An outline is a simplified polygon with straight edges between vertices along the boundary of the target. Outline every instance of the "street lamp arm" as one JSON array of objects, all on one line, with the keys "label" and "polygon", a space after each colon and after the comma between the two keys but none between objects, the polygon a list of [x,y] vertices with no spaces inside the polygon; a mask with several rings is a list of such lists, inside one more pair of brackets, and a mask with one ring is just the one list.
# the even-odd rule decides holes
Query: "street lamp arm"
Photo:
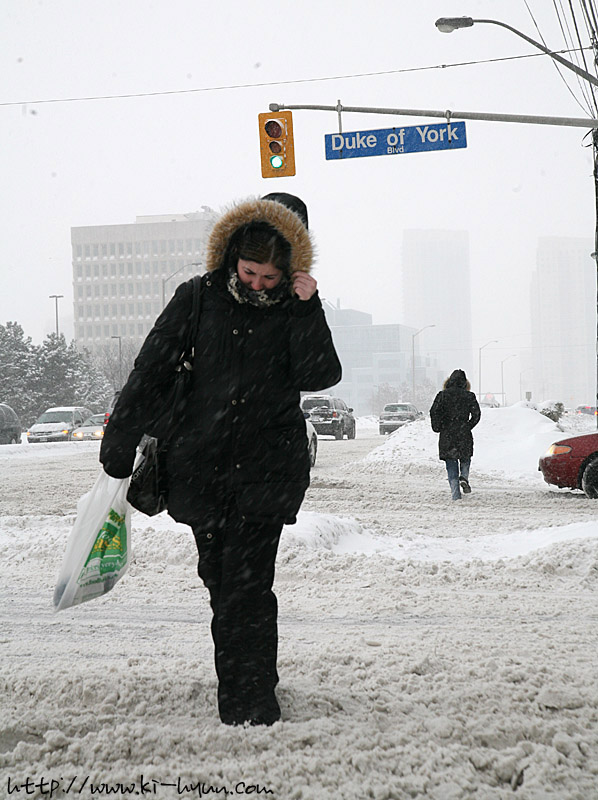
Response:
[{"label": "street lamp arm", "polygon": [[183,265],[168,276],[162,280],[164,283],[177,274],[185,268],[191,266],[201,266],[200,262],[190,262],[188,263]]},{"label": "street lamp arm", "polygon": [[165,287],[168,280],[169,280],[180,272],[187,267],[194,266],[202,266],[201,262],[191,262],[184,264],[172,273],[166,277],[162,279],[162,306],[164,309],[165,303]]},{"label": "street lamp arm", "polygon": [[598,86],[598,78],[559,55],[515,28],[505,23],[495,20],[485,19],[475,20],[472,21],[475,22],[494,24],[507,29],[514,33],[538,49],[542,51],[561,64],[565,67],[571,70],[592,84]]},{"label": "street lamp arm", "polygon": [[490,19],[475,19],[468,17],[461,17],[459,18],[441,18],[436,21],[436,27],[442,32],[451,32],[454,30],[465,27],[470,27],[476,23],[480,23],[493,24],[509,30],[530,44],[548,55],[554,60],[594,85],[598,87],[598,78],[594,76],[590,73],[541,44],[517,29],[501,21]]}]

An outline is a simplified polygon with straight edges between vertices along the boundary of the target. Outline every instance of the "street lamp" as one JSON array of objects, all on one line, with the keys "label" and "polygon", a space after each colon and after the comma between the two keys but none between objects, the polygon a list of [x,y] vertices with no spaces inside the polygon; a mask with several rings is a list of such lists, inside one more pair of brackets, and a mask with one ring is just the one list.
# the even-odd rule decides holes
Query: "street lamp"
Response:
[{"label": "street lamp", "polygon": [[480,402],[481,398],[482,390],[481,392],[482,380],[482,350],[490,344],[493,343],[498,343],[498,340],[491,340],[484,345],[479,348],[479,367],[478,371],[479,383],[479,389],[478,396]]},{"label": "street lamp", "polygon": [[501,361],[501,388],[502,400],[503,406],[506,406],[506,399],[504,389],[504,381],[503,366],[504,362],[512,357],[516,357],[516,354],[511,354]]},{"label": "street lamp", "polygon": [[412,402],[415,404],[415,364],[415,340],[416,336],[420,334],[424,330],[430,328],[435,327],[435,324],[431,324],[426,326],[425,326],[412,334]]},{"label": "street lamp", "polygon": [[201,267],[201,262],[191,262],[183,265],[165,278],[162,279],[162,307],[164,308],[166,304],[165,295],[165,288],[166,282],[176,275],[180,272],[187,267],[194,266]]},{"label": "street lamp", "polygon": [[119,388],[122,388],[122,340],[121,336],[114,335],[110,337],[113,339],[118,339],[119,347]]},{"label": "street lamp", "polygon": [[594,85],[598,86],[598,78],[536,41],[517,29],[503,22],[491,19],[473,19],[470,17],[449,17],[447,18],[439,18],[435,24],[440,32],[449,33],[462,28],[471,27],[477,23],[493,24],[507,29],[514,33],[535,47],[548,55],[553,59]]},{"label": "street lamp", "polygon": [[58,313],[58,299],[64,298],[63,297],[63,295],[50,295],[49,298],[51,299],[55,299],[55,318],[56,332],[56,336],[60,335],[59,334]]}]

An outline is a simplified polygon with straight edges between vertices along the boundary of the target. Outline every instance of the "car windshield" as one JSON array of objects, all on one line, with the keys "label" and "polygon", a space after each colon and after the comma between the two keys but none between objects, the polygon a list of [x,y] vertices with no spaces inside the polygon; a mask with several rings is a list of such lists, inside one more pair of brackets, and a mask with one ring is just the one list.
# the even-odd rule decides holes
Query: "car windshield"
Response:
[{"label": "car windshield", "polygon": [[44,423],[65,422],[72,422],[73,415],[71,411],[57,410],[53,411],[44,412],[38,419],[36,424]]},{"label": "car windshield", "polygon": [[410,409],[407,404],[389,404],[385,406],[384,410],[388,412],[409,411]]},{"label": "car windshield", "polygon": [[330,403],[329,399],[325,398],[309,398],[304,400],[302,406],[303,410],[308,411],[315,408],[322,407],[326,408],[330,408]]},{"label": "car windshield", "polygon": [[103,425],[104,414],[97,414],[90,417],[83,422],[83,426],[85,427]]}]

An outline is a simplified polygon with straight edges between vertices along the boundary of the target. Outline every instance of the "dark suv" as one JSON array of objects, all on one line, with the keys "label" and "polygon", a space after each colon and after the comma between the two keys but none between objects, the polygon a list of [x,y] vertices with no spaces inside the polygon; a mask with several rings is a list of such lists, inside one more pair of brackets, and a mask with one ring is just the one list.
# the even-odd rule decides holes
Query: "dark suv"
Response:
[{"label": "dark suv", "polygon": [[301,407],[304,412],[309,414],[309,420],[313,425],[318,435],[332,435],[337,439],[342,439],[345,434],[348,439],[354,439],[356,435],[356,424],[352,408],[348,407],[342,399],[328,395],[304,395],[301,399]]}]

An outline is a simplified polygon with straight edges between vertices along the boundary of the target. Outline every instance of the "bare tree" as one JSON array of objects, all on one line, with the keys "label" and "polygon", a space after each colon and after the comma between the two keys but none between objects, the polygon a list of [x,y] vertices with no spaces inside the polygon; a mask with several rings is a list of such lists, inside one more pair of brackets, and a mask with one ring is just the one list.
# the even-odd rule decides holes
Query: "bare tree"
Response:
[{"label": "bare tree", "polygon": [[396,402],[400,399],[400,394],[398,389],[388,383],[383,383],[375,386],[370,399],[370,405],[373,413],[378,414],[382,411],[385,405],[389,403]]},{"label": "bare tree", "polygon": [[117,339],[103,345],[92,357],[96,367],[104,376],[115,391],[121,389],[132,369],[141,344],[138,339],[123,338],[120,341],[120,347]]}]

